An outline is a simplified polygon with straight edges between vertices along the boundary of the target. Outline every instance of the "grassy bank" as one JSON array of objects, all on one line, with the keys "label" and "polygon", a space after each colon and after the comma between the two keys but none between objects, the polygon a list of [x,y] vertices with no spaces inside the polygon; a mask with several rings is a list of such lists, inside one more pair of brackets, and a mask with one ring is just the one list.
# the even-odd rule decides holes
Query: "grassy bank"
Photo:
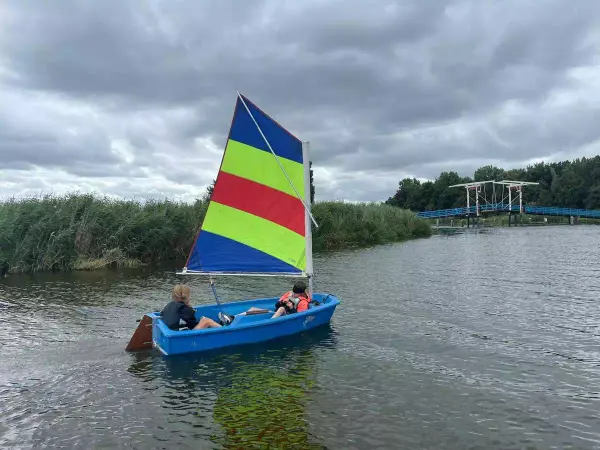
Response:
[{"label": "grassy bank", "polygon": [[[207,204],[199,200],[193,204],[177,203],[169,201],[150,201],[143,204],[133,200],[117,200],[82,194],[73,194],[61,197],[49,196],[0,202],[0,269],[8,269],[11,273],[62,270],[94,269],[107,266],[130,266],[170,259],[185,259],[206,211]],[[315,252],[365,245],[371,245],[431,235],[430,227],[411,212],[385,205],[355,205],[336,202],[322,202],[313,205],[313,213],[320,226],[313,234],[313,247]]]}]

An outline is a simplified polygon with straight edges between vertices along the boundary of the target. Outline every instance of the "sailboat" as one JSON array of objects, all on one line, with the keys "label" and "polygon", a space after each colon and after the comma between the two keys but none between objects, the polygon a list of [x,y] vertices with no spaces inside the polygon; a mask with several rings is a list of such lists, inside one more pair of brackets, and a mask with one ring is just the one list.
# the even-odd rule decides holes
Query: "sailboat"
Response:
[{"label": "sailboat", "polygon": [[[221,348],[268,341],[304,332],[329,323],[340,300],[333,294],[313,292],[312,225],[318,226],[311,212],[310,189],[309,143],[301,141],[238,91],[233,117],[221,163],[205,215],[185,265],[177,274],[184,276],[207,276],[217,303],[194,307],[196,319],[204,316],[223,323],[223,327],[194,330],[172,330],[166,326],[159,312],[149,312],[143,316],[127,347],[127,351],[156,348],[166,355],[213,350]],[[250,299],[221,303],[215,288],[214,279],[223,276],[285,277],[307,279],[308,293],[312,300],[307,310],[273,318],[276,303],[280,297]],[[229,322],[223,322],[223,317],[230,317]]]}]

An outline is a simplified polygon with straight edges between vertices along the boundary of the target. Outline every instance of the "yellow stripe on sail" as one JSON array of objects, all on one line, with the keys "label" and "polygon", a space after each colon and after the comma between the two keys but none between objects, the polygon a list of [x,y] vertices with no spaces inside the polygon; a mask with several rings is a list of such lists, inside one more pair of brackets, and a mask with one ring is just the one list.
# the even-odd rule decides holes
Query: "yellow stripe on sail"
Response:
[{"label": "yellow stripe on sail", "polygon": [[[297,197],[295,192],[276,160],[273,154],[230,139],[227,144],[224,158],[222,163],[221,170],[230,174],[251,180]],[[294,161],[278,156],[280,162],[302,200],[304,200],[304,169],[303,165]]]},{"label": "yellow stripe on sail", "polygon": [[202,228],[204,230],[236,241],[256,249],[281,260],[303,271],[306,269],[305,241],[304,237],[282,226],[251,214],[213,201],[209,205]]}]

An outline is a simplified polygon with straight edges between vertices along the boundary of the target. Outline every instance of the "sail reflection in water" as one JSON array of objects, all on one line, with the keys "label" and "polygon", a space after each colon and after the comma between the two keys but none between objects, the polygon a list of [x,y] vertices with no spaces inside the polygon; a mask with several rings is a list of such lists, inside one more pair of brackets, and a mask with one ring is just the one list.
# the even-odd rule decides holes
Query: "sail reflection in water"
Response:
[{"label": "sail reflection in water", "polygon": [[285,448],[320,449],[327,448],[310,435],[307,409],[316,381],[319,353],[336,345],[336,334],[328,325],[305,335],[282,339],[280,343],[270,344],[268,348],[263,345],[248,346],[242,351],[210,354],[194,357],[173,357],[165,359],[132,355],[137,361],[130,366],[129,372],[146,381],[153,386],[158,383],[166,385],[157,404],[165,408],[168,416],[170,434],[179,423],[186,428],[193,426],[200,441],[207,439],[224,448]]}]

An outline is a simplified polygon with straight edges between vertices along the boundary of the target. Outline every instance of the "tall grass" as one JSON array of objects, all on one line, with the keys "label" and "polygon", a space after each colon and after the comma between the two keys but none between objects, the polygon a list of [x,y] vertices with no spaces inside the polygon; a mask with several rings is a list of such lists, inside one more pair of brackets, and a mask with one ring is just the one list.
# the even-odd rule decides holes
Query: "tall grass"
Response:
[{"label": "tall grass", "polygon": [[318,202],[313,205],[312,212],[320,228],[313,231],[313,248],[317,251],[339,249],[350,247],[381,244],[422,237],[427,237],[431,235],[430,225],[410,211],[383,204],[354,204],[339,202]]},{"label": "tall grass", "polygon": [[[118,200],[86,194],[70,194],[65,196],[46,196],[4,201],[0,205],[0,269],[8,267],[12,273],[80,269],[93,269],[110,265],[129,266],[169,259],[185,259],[206,211],[207,204],[199,200],[192,204],[176,203],[168,200],[140,202],[133,200]],[[370,245],[431,235],[430,226],[410,212],[386,205],[357,205],[334,202],[322,202],[313,205],[313,213],[320,227],[313,232],[313,249],[319,251],[362,245]]]},{"label": "tall grass", "polygon": [[85,194],[71,194],[63,197],[49,196],[6,201],[0,204],[0,258],[9,264],[11,272],[27,272],[92,268],[110,264],[123,265],[134,265],[138,263],[185,257],[194,237],[194,233],[206,209],[205,203],[197,202],[192,205],[176,203],[169,201],[150,201],[143,204],[133,200],[117,200]]}]

